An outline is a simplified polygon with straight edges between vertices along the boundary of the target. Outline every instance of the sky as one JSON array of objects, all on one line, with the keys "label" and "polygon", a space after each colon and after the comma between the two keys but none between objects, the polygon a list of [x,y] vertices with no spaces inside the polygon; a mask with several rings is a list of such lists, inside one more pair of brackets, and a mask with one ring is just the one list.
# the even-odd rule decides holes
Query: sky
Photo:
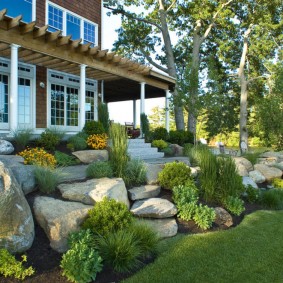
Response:
[{"label": "sky", "polygon": [[[112,50],[113,44],[118,38],[117,33],[114,31],[119,28],[121,23],[119,15],[114,16],[112,15],[109,17],[106,15],[107,9],[103,8],[102,23],[103,30],[102,33],[102,49],[107,49]],[[133,101],[126,101],[124,102],[108,103],[108,107],[110,119],[122,124],[126,122],[133,122]],[[151,115],[151,109],[157,106],[161,107],[161,108],[165,107],[165,96],[164,98],[146,99],[145,102],[145,115]],[[140,110],[140,105],[139,100],[137,100],[136,109],[136,114],[137,124],[139,124]]]}]

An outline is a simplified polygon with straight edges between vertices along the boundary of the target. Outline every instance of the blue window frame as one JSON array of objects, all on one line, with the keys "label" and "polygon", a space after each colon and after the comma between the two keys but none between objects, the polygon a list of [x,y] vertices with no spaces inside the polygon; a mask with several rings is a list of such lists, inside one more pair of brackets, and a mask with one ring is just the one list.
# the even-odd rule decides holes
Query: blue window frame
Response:
[{"label": "blue window frame", "polygon": [[0,3],[0,10],[7,9],[7,15],[13,17],[15,17],[21,15],[23,16],[22,20],[25,22],[31,22],[32,20],[32,10],[33,0],[19,0],[15,1],[7,0],[1,0]]},{"label": "blue window frame", "polygon": [[92,43],[92,47],[95,43],[95,25],[85,21],[84,24],[84,43]]},{"label": "blue window frame", "polygon": [[79,18],[68,13],[67,14],[67,35],[72,35],[72,39],[74,40],[79,39],[81,38],[80,34],[80,30],[81,20]]},{"label": "blue window frame", "polygon": [[48,8],[48,21],[49,29],[50,31],[63,30],[63,11],[58,8],[51,5],[49,5]]}]

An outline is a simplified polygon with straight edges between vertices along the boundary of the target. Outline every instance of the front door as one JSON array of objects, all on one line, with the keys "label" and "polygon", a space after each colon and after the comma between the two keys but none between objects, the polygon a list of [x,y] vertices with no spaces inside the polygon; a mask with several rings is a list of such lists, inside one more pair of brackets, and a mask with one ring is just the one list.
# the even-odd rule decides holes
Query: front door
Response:
[{"label": "front door", "polygon": [[21,78],[20,76],[18,86],[18,124],[20,128],[31,128],[32,126],[32,102],[31,100],[32,96],[31,79],[25,78]]}]

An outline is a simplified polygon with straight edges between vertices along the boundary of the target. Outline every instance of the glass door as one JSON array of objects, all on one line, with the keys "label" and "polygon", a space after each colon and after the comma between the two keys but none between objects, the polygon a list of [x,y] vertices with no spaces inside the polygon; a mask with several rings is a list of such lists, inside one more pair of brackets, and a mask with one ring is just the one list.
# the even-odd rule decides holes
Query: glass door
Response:
[{"label": "glass door", "polygon": [[19,127],[31,128],[32,126],[32,109],[31,104],[32,106],[31,99],[31,80],[29,79],[23,78],[19,78],[18,89],[18,121]]}]

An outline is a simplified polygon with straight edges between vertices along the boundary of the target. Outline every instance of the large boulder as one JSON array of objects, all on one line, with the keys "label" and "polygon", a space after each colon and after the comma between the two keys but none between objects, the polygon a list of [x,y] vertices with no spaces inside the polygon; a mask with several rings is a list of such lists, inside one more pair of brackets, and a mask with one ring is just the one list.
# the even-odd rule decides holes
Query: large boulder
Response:
[{"label": "large boulder", "polygon": [[159,195],[161,190],[161,187],[157,185],[144,185],[146,186],[135,187],[131,189],[128,191],[130,199],[133,200],[137,200],[142,199],[155,197]]},{"label": "large boulder", "polygon": [[169,146],[172,150],[174,154],[174,156],[182,156],[184,155],[183,151],[184,153],[184,147],[181,146],[177,144],[170,144]]},{"label": "large boulder", "polygon": [[248,176],[248,172],[253,170],[253,166],[251,162],[245,158],[243,157],[233,157],[234,160],[239,174],[241,176]]},{"label": "large boulder", "polygon": [[23,252],[30,248],[34,239],[34,223],[30,207],[25,198],[24,194],[12,173],[1,161],[0,163],[0,248],[5,248],[14,253],[18,253]]},{"label": "large boulder", "polygon": [[140,217],[155,218],[167,218],[172,217],[177,214],[177,209],[175,205],[169,201],[165,199],[157,198],[151,198],[149,199],[136,201],[132,206],[130,211],[136,216]]},{"label": "large boulder", "polygon": [[127,192],[124,181],[120,178],[101,178],[99,179],[94,179],[88,180],[84,182],[77,182],[69,184],[60,184],[58,187],[63,197],[63,198],[84,203],[85,204],[93,204],[96,202],[102,201],[104,197],[107,197],[126,204],[129,209],[129,202]]},{"label": "large boulder", "polygon": [[214,208],[216,215],[216,219],[214,221],[217,225],[221,226],[224,225],[228,227],[232,226],[233,224],[233,220],[231,215],[224,209],[220,207],[216,207]]},{"label": "large boulder", "polygon": [[249,172],[249,176],[255,183],[259,184],[265,182],[266,180],[265,176],[259,171],[258,170],[254,170]]},{"label": "large boulder", "polygon": [[281,152],[265,152],[260,155],[260,157],[265,158],[269,158],[274,157],[280,162],[282,162],[283,160],[283,151],[279,151]]},{"label": "large boulder", "polygon": [[89,206],[76,202],[67,202],[56,199],[49,197],[44,197],[36,197],[34,203],[34,213],[37,221],[41,227],[42,227],[50,241],[50,246],[55,250],[61,253],[65,252],[68,248],[67,241],[68,236],[70,232],[78,231],[80,228],[80,226],[87,216],[89,210],[94,206]]},{"label": "large boulder", "polygon": [[75,156],[82,162],[88,164],[97,161],[108,161],[109,159],[109,155],[107,150],[84,150],[82,151],[78,151],[71,153]]},{"label": "large boulder", "polygon": [[4,140],[0,140],[0,155],[6,155],[11,154],[14,150],[14,148],[12,144],[11,143],[11,142]]},{"label": "large boulder", "polygon": [[164,166],[164,164],[153,164],[145,163],[147,171],[146,172],[147,184],[151,185],[159,183],[158,182],[158,174],[163,170]]},{"label": "large boulder", "polygon": [[256,164],[255,166],[255,170],[259,171],[266,179],[267,181],[271,181],[275,178],[281,178],[282,176],[282,170],[279,169],[274,167],[270,167],[264,164]]},{"label": "large boulder", "polygon": [[76,165],[72,166],[69,166],[61,168],[58,168],[57,170],[59,178],[59,183],[67,182],[71,182],[80,180],[84,180],[87,178],[86,174],[86,170],[88,166],[89,165]]},{"label": "large boulder", "polygon": [[262,157],[257,159],[257,163],[261,164],[265,164],[271,166],[272,166],[277,163],[278,163],[279,160],[278,157]]},{"label": "large boulder", "polygon": [[249,185],[256,189],[258,189],[258,187],[256,183],[251,177],[245,176],[243,178],[242,176],[242,181],[244,186],[248,186]]}]

